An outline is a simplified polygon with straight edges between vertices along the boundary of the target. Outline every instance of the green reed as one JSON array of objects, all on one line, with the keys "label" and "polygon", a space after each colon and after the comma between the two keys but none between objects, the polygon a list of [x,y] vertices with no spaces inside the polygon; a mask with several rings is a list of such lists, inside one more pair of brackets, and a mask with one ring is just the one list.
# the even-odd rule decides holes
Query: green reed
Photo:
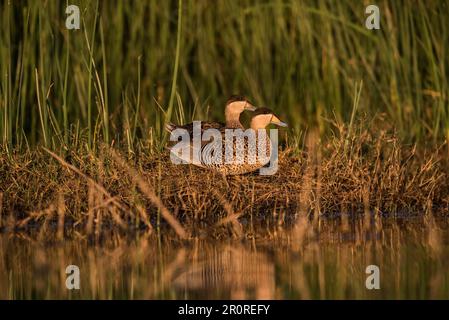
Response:
[{"label": "green reed", "polygon": [[170,120],[176,105],[184,108],[182,114],[197,118],[223,119],[223,103],[229,95],[235,93],[246,94],[255,104],[270,106],[291,124],[294,132],[317,126],[323,134],[328,128],[328,117],[347,122],[351,121],[355,85],[363,81],[358,112],[382,118],[387,129],[395,129],[406,141],[441,141],[449,136],[448,86],[449,54],[448,1],[380,1],[381,30],[368,30],[364,27],[366,3],[358,1],[295,1],[291,0],[243,1],[218,1],[213,5],[207,1],[185,0],[181,7],[181,1],[115,1],[78,0],[70,2],[79,6],[81,11],[81,30],[66,30],[65,25],[67,1],[3,1],[0,5],[1,24],[0,33],[0,128],[2,144],[9,147],[42,144],[56,148],[67,147],[71,139],[80,140],[79,135],[86,135],[88,148],[95,148],[96,141],[127,144],[130,150],[143,140],[148,145],[160,146],[164,122]]}]

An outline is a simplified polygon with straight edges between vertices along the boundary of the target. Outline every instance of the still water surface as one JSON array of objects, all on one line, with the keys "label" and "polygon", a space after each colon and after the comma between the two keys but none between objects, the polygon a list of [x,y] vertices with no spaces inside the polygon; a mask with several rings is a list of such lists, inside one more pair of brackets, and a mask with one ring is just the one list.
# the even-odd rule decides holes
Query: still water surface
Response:
[{"label": "still water surface", "polygon": [[[7,299],[185,299],[354,299],[399,299],[426,299],[430,298],[449,299],[449,239],[446,223],[423,227],[418,223],[401,226],[394,224],[367,233],[356,228],[344,231],[326,231],[298,244],[294,237],[257,241],[237,241],[195,240],[185,243],[143,236],[132,240],[113,238],[101,245],[93,245],[81,240],[73,240],[56,243],[45,243],[18,235],[0,235],[0,299]],[[66,275],[65,270],[68,265],[77,265],[80,270],[80,290],[68,290],[65,285]],[[367,275],[365,271],[368,265],[378,265],[380,272],[380,290],[368,290],[365,285]]]}]

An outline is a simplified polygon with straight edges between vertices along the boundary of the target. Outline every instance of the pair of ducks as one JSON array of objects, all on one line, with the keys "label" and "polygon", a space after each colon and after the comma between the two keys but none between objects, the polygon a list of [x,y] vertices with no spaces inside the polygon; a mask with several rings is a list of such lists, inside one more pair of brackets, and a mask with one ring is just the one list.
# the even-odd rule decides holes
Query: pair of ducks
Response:
[{"label": "pair of ducks", "polygon": [[[185,162],[216,171],[224,175],[235,175],[248,173],[257,170],[264,166],[269,162],[273,146],[269,138],[260,136],[261,129],[265,134],[265,129],[270,123],[282,127],[287,127],[287,124],[283,122],[268,108],[258,108],[254,106],[245,98],[241,96],[231,96],[226,104],[225,111],[225,124],[218,122],[201,122],[201,136],[208,129],[214,129],[218,130],[220,134],[219,149],[222,153],[220,159],[228,159],[229,153],[233,161],[216,161],[215,149],[217,145],[212,144],[207,141],[202,141],[200,150],[195,150],[192,138],[188,143],[191,151],[200,153],[199,162],[192,162],[189,154],[189,160],[183,159]],[[243,144],[233,143],[231,148],[225,148],[227,129],[241,129],[240,134],[245,129],[240,120],[240,115],[245,111],[251,111],[255,113],[251,116],[250,128],[255,134],[255,149],[263,147],[265,141],[266,151],[264,156],[257,155],[253,161],[249,161],[249,156],[246,156],[251,148],[249,139],[243,141]],[[190,123],[185,125],[176,125],[169,122],[166,126],[166,130],[171,133],[177,129],[183,129],[192,137],[194,133],[194,123]]]}]

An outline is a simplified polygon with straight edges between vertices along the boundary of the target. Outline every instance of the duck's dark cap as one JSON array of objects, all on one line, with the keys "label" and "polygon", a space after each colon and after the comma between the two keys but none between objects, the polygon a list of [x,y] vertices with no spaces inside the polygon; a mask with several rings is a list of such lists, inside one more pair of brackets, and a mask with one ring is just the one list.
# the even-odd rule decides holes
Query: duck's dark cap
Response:
[{"label": "duck's dark cap", "polygon": [[228,99],[226,104],[229,104],[233,102],[244,101],[248,101],[247,98],[241,95],[233,95]]},{"label": "duck's dark cap", "polygon": [[253,113],[253,117],[254,116],[265,114],[273,114],[273,111],[271,109],[263,107],[259,108],[255,109],[257,110]]}]

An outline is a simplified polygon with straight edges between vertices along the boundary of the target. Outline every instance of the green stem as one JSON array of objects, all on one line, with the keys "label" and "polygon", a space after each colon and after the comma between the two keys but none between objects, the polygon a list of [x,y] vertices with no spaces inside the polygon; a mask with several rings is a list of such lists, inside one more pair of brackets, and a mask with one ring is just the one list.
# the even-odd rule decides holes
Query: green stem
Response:
[{"label": "green stem", "polygon": [[[182,25],[182,0],[178,0],[178,17],[177,38],[176,49],[175,64],[173,73],[173,77],[171,90],[169,103],[168,108],[165,119],[166,122],[170,121],[173,109],[174,101],[176,94],[177,78],[179,66],[180,50],[181,39]],[[164,145],[167,135],[166,134],[163,140]]]}]

